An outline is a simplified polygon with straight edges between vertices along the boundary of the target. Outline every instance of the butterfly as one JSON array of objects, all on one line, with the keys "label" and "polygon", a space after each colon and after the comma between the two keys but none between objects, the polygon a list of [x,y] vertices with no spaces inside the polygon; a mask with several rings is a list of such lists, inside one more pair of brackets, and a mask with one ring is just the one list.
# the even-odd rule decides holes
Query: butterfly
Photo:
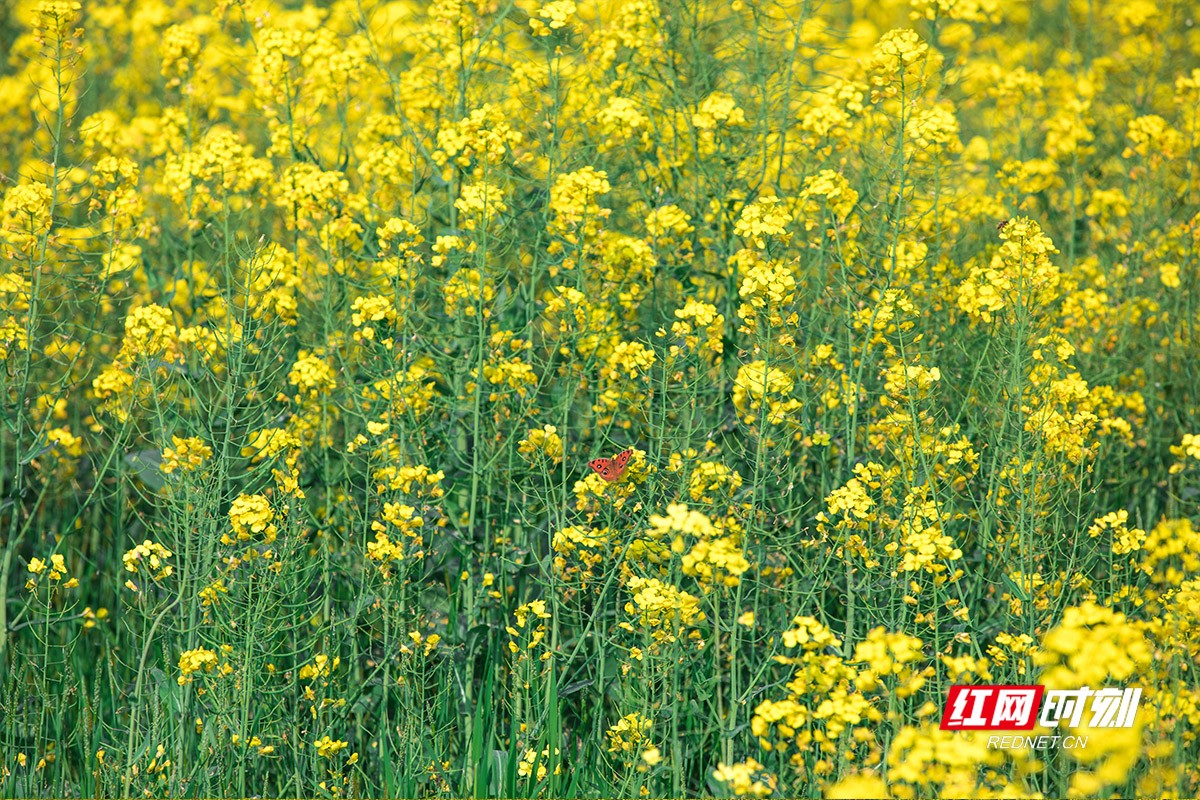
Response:
[{"label": "butterfly", "polygon": [[606,481],[613,482],[620,478],[624,472],[632,453],[632,449],[627,449],[610,458],[596,458],[589,462],[588,466],[598,474]]}]

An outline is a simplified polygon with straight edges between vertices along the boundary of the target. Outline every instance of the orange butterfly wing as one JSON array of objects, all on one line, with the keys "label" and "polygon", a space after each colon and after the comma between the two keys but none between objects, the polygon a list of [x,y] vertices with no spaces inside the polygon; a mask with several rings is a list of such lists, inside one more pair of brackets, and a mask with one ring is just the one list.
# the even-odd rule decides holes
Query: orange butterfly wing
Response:
[{"label": "orange butterfly wing", "polygon": [[626,449],[612,458],[598,458],[589,462],[589,467],[599,474],[602,479],[612,483],[621,477],[632,455],[632,450]]},{"label": "orange butterfly wing", "polygon": [[613,480],[620,477],[623,473],[632,455],[632,449],[626,449],[614,457],[612,460],[613,465],[615,465],[615,473]]}]

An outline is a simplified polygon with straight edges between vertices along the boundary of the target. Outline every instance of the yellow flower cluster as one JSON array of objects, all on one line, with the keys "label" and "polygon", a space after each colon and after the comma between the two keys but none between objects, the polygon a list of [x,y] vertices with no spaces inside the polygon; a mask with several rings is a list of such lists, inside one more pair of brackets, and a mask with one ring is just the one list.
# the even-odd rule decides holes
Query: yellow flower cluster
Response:
[{"label": "yellow flower cluster", "polygon": [[777,778],[766,771],[765,767],[752,757],[742,762],[731,764],[720,763],[712,775],[715,780],[725,785],[730,793],[739,797],[769,797],[775,793],[777,786]]},{"label": "yellow flower cluster", "polygon": [[446,282],[443,288],[446,315],[451,317],[460,316],[473,317],[478,313],[487,318],[491,313],[488,307],[495,295],[494,289],[477,269],[464,268],[455,272]]},{"label": "yellow flower cluster", "polygon": [[913,497],[905,504],[900,521],[902,535],[900,543],[891,542],[883,548],[890,554],[900,553],[899,572],[923,571],[933,574],[943,573],[949,568],[946,562],[956,561],[962,558],[962,550],[955,546],[954,540],[943,530],[944,516],[934,501],[924,498]]},{"label": "yellow flower cluster", "polygon": [[464,216],[463,227],[467,230],[474,230],[480,226],[486,226],[499,216],[507,211],[508,207],[503,199],[503,192],[499,187],[483,182],[462,186],[459,199],[455,201],[455,208]]},{"label": "yellow flower cluster", "polygon": [[320,738],[313,743],[317,750],[318,756],[325,758],[331,758],[349,746],[348,742],[341,740],[335,740],[327,735]]},{"label": "yellow flower cluster", "polygon": [[691,118],[692,125],[698,132],[700,152],[707,156],[719,151],[720,143],[739,129],[749,125],[744,109],[739,106],[735,98],[727,92],[715,91],[708,95],[700,104]]},{"label": "yellow flower cluster", "polygon": [[823,212],[827,212],[835,222],[842,222],[850,215],[858,201],[859,195],[849,184],[848,180],[841,174],[831,170],[822,170],[806,180],[799,198],[804,201],[807,214],[806,229],[812,231],[817,225],[817,220]]},{"label": "yellow flower cluster", "polygon": [[574,245],[593,238],[599,230],[599,224],[610,215],[611,211],[599,205],[599,197],[610,192],[612,188],[606,172],[588,166],[576,171],[559,175],[551,188],[550,207],[554,215],[548,231],[552,234],[560,236],[567,242]]},{"label": "yellow flower cluster", "polygon": [[[539,782],[545,780],[550,772],[547,765],[551,760],[551,754],[550,747],[548,746],[539,751],[526,749],[517,765],[517,773],[520,777],[527,778],[533,777]],[[562,765],[559,757],[561,753],[560,748],[555,748],[553,773],[558,776],[562,771]]]},{"label": "yellow flower cluster", "polygon": [[211,447],[198,437],[182,437],[172,436],[172,446],[163,449],[161,469],[164,474],[171,474],[177,472],[193,472],[199,469],[213,454]]},{"label": "yellow flower cluster", "polygon": [[391,337],[377,338],[377,327],[381,327],[386,331],[397,323],[397,311],[391,298],[381,295],[370,295],[354,299],[352,306],[351,323],[355,328],[354,338],[356,342],[369,341],[379,341],[390,348],[392,341]]},{"label": "yellow flower cluster", "polygon": [[785,244],[789,237],[787,227],[793,219],[787,210],[785,202],[778,197],[767,196],[758,199],[743,208],[734,227],[734,233],[749,241],[753,246],[761,250],[767,248],[767,237],[776,237]]},{"label": "yellow flower cluster", "polygon": [[670,334],[682,345],[672,345],[671,355],[678,355],[681,350],[700,353],[704,357],[719,360],[724,350],[725,318],[713,305],[689,297],[684,306],[674,311],[676,321],[671,324]]},{"label": "yellow flower cluster", "polygon": [[[166,559],[171,558],[174,554],[161,544],[146,539],[144,542],[125,552],[122,558],[126,572],[137,574],[142,574],[143,568],[151,580],[156,582],[170,576],[175,568],[170,564],[166,563]],[[136,589],[131,583],[127,582],[127,586]]]},{"label": "yellow flower cluster", "polygon": [[999,232],[1003,243],[987,267],[975,266],[965,282],[958,287],[958,306],[973,318],[988,323],[999,317],[1012,320],[1015,314],[1035,315],[1058,297],[1059,272],[1048,257],[1059,252],[1037,224],[1029,218],[1014,218]]},{"label": "yellow flower cluster", "polygon": [[1170,466],[1170,474],[1178,474],[1191,465],[1189,460],[1200,461],[1200,435],[1192,434],[1184,434],[1179,444],[1171,446],[1170,453],[1180,460]]},{"label": "yellow flower cluster", "polygon": [[337,386],[337,380],[333,369],[323,357],[302,350],[288,374],[288,380],[297,390],[297,402],[304,400],[316,400],[319,396],[332,392]]},{"label": "yellow flower cluster", "polygon": [[768,366],[765,361],[760,360],[740,365],[733,385],[733,403],[746,425],[755,425],[759,420],[759,415],[764,414],[767,424],[778,424],[799,407],[801,403],[791,398],[784,399],[793,391],[795,381],[778,368]]},{"label": "yellow flower cluster", "polygon": [[609,727],[606,732],[609,742],[609,753],[628,754],[653,748],[649,736],[654,721],[635,712],[624,716],[615,724]]},{"label": "yellow flower cluster", "polygon": [[[594,530],[578,526],[570,526],[555,532],[551,545],[555,555],[553,561],[556,573],[565,581],[584,588],[600,574],[606,560],[611,552],[612,545],[608,529]],[[639,540],[632,543],[626,552],[627,558],[634,560],[641,558],[648,544]]]},{"label": "yellow flower cluster", "polygon": [[191,682],[193,674],[200,671],[211,672],[218,666],[218,656],[215,651],[205,648],[198,648],[182,652],[178,662],[178,667],[181,673],[176,682],[181,686]]},{"label": "yellow flower cluster", "polygon": [[728,499],[733,497],[744,482],[740,473],[723,463],[712,461],[698,461],[692,468],[688,483],[688,493],[693,501],[705,503],[717,503],[719,498]]},{"label": "yellow flower cluster", "polygon": [[[233,531],[239,541],[245,541],[256,535],[261,535],[266,543],[274,542],[278,530],[274,523],[275,513],[266,497],[259,495],[251,495],[241,494],[232,502],[228,514]],[[227,536],[223,536],[223,543],[228,544],[232,543]]]},{"label": "yellow flower cluster", "polygon": [[796,282],[791,270],[778,261],[764,261],[749,253],[738,295],[743,301],[738,310],[738,315],[743,321],[743,331],[748,332],[755,330],[761,318],[763,324],[776,328],[796,323],[796,314],[792,309],[796,296]]},{"label": "yellow flower cluster", "polygon": [[1080,686],[1103,686],[1109,681],[1124,682],[1142,674],[1154,658],[1151,644],[1142,631],[1123,614],[1090,601],[1079,606],[1066,609],[1059,624],[1043,638],[1041,648],[1035,656],[1035,661],[1042,669],[1040,680],[1050,688],[1076,688]]},{"label": "yellow flower cluster", "polygon": [[540,7],[536,18],[530,17],[530,27],[535,36],[547,36],[552,33],[568,26],[571,18],[577,11],[576,3],[571,0],[551,0]]},{"label": "yellow flower cluster", "polygon": [[[367,558],[381,562],[380,569],[386,577],[390,575],[389,566],[391,562],[405,559],[405,549],[410,550],[413,558],[422,558],[424,541],[421,531],[424,524],[424,519],[415,507],[406,504],[386,502],[379,519],[371,522],[371,530],[375,532],[375,541],[367,544]],[[401,539],[393,541],[390,535],[398,535]]]},{"label": "yellow flower cluster", "polygon": [[331,659],[325,654],[317,654],[314,658],[313,662],[302,667],[299,672],[299,676],[301,680],[313,680],[320,677],[328,677],[332,671],[337,669],[341,661],[340,657],[335,657]]},{"label": "yellow flower cluster", "polygon": [[[1088,529],[1088,535],[1092,538],[1096,538],[1107,532],[1111,537],[1111,552],[1115,555],[1127,555],[1141,549],[1143,543],[1147,537],[1146,531],[1135,527],[1129,527],[1129,512],[1123,509],[1097,518]],[[1114,564],[1114,568],[1119,568],[1120,564]]]},{"label": "yellow flower cluster", "polygon": [[[547,610],[546,601],[538,599],[520,605],[513,613],[516,626],[508,625],[505,629],[511,638],[508,644],[509,651],[522,659],[526,657],[524,651],[530,651],[543,643],[547,634],[546,624],[542,620],[550,619],[551,615]],[[540,660],[547,661],[554,655],[547,648],[540,656]],[[520,646],[516,640],[522,640],[524,647]]]},{"label": "yellow flower cluster", "polygon": [[376,489],[379,494],[388,491],[397,491],[413,497],[436,499],[441,497],[446,493],[440,482],[445,478],[444,470],[433,471],[427,465],[398,466],[387,465],[374,472],[373,476],[378,483]]},{"label": "yellow flower cluster", "polygon": [[529,430],[525,437],[519,443],[518,452],[531,459],[540,456],[545,457],[555,464],[561,463],[563,456],[563,442],[557,431],[557,427],[552,425],[543,425],[542,428],[534,428]]},{"label": "yellow flower cluster", "polygon": [[42,558],[31,558],[27,567],[27,571],[32,577],[26,582],[26,588],[32,592],[36,588],[40,577],[44,574],[51,582],[60,583],[63,588],[73,588],[79,585],[77,578],[69,578],[63,581],[68,575],[65,557],[61,554],[56,553],[51,555],[48,564]]},{"label": "yellow flower cluster", "polygon": [[[687,627],[693,628],[707,619],[706,614],[700,608],[699,598],[653,578],[648,579],[635,576],[629,579],[627,586],[632,598],[624,607],[626,613],[637,618],[638,624],[649,632],[657,644],[674,643]],[[694,630],[689,633],[689,638],[698,638],[698,631]]]},{"label": "yellow flower cluster", "polygon": [[511,126],[504,116],[502,109],[492,104],[485,104],[456,123],[445,126],[437,134],[437,148],[432,157],[440,166],[452,161],[457,166],[466,170],[474,165],[482,172],[483,167],[497,165],[515,148],[523,142],[523,136]]}]

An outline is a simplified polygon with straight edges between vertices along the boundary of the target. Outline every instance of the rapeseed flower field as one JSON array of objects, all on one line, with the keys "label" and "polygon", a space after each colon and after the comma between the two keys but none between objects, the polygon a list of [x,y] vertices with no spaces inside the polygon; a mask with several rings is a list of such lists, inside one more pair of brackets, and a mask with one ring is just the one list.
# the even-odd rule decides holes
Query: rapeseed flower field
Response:
[{"label": "rapeseed flower field", "polygon": [[[0,797],[1038,797],[1195,796],[1200,792],[1200,34],[1194,3],[1158,0],[10,0],[0,14]],[[1142,690],[1128,726],[1077,725],[1086,748],[997,747],[987,731],[943,729],[949,690],[963,684]]]}]

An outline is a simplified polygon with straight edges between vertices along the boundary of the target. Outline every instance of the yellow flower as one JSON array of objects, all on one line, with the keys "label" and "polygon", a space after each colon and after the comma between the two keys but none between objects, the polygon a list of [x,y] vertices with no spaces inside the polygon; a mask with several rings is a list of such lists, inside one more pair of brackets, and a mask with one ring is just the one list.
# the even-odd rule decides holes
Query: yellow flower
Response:
[{"label": "yellow flower", "polygon": [[749,758],[744,761],[730,765],[720,762],[717,769],[712,773],[715,780],[726,785],[729,791],[736,796],[766,797],[774,793],[777,783],[777,778],[769,773],[765,772],[765,767],[753,758]]},{"label": "yellow flower", "polygon": [[341,740],[333,740],[327,735],[317,740],[314,745],[317,749],[319,757],[330,758],[342,750],[348,747],[348,742]]},{"label": "yellow flower", "polygon": [[446,282],[443,287],[446,315],[452,317],[460,315],[472,317],[479,313],[488,318],[491,312],[487,306],[492,302],[495,296],[495,291],[491,284],[475,269],[464,268],[455,272]]},{"label": "yellow flower", "polygon": [[135,574],[140,574],[143,568],[147,568],[152,580],[158,581],[170,576],[173,571],[173,566],[164,562],[173,556],[172,552],[162,545],[147,539],[142,543],[127,551],[122,558],[126,571]]},{"label": "yellow flower", "polygon": [[535,17],[530,17],[530,27],[535,36],[546,36],[551,33],[567,26],[570,19],[577,11],[576,3],[571,0],[551,0],[542,5]]},{"label": "yellow flower", "polygon": [[973,267],[966,281],[960,284],[958,291],[958,306],[973,318],[990,323],[999,312],[1016,308],[1035,309],[1049,305],[1057,296],[1060,274],[1048,257],[1059,252],[1036,223],[1026,217],[1009,220],[1000,233],[1003,243],[988,265]]},{"label": "yellow flower", "polygon": [[649,733],[653,726],[653,721],[637,713],[632,713],[622,717],[617,723],[607,729],[606,734],[609,740],[609,752],[630,752],[649,745],[648,738]]},{"label": "yellow flower", "polygon": [[653,538],[668,538],[673,534],[680,533],[703,539],[712,538],[720,532],[707,515],[691,510],[683,503],[669,505],[666,515],[652,514],[649,519],[651,527],[648,532]]},{"label": "yellow flower", "polygon": [[178,358],[179,331],[175,323],[173,311],[160,305],[147,305],[134,309],[125,319],[125,333],[121,349],[122,358],[129,360],[140,358],[151,360],[157,359],[172,361]]},{"label": "yellow flower", "polygon": [[266,543],[274,542],[278,530],[272,522],[276,516],[265,496],[259,495],[249,495],[241,494],[234,500],[228,513],[232,528],[239,540],[248,540],[253,534],[262,534]]},{"label": "yellow flower", "polygon": [[740,582],[740,576],[750,569],[750,563],[746,558],[739,540],[735,537],[727,536],[697,543],[680,559],[684,575],[695,576],[706,590],[716,583],[729,587],[737,586]]},{"label": "yellow flower", "polygon": [[[526,750],[518,764],[518,776],[527,778],[535,775],[537,781],[542,781],[548,776],[549,772],[546,765],[551,759],[549,745],[541,751]],[[560,750],[555,747],[554,754],[555,758],[554,775],[561,774],[561,764],[559,760]]]},{"label": "yellow flower", "polygon": [[51,556],[51,567],[48,578],[53,581],[59,581],[67,572],[64,556],[60,554],[55,554]]},{"label": "yellow flower", "polygon": [[11,187],[4,196],[3,202],[0,206],[0,235],[19,251],[31,252],[40,237],[49,231],[51,222],[49,215],[52,197],[50,189],[42,183],[20,183]]},{"label": "yellow flower", "polygon": [[920,91],[928,77],[937,73],[941,64],[941,60],[936,50],[931,50],[928,44],[912,29],[893,29],[882,35],[865,64],[872,90],[872,100],[876,102],[898,95],[902,89],[911,93]]},{"label": "yellow flower", "polygon": [[813,230],[817,225],[815,217],[819,215],[822,206],[830,212],[836,221],[842,221],[848,216],[858,202],[859,194],[852,188],[844,176],[832,170],[825,169],[818,172],[806,180],[799,198],[805,202],[805,209],[809,218],[805,225],[807,230]]},{"label": "yellow flower", "polygon": [[781,242],[786,243],[789,238],[787,227],[793,218],[779,197],[765,196],[744,207],[734,227],[734,233],[748,240],[757,248],[765,249],[768,237],[778,237]]},{"label": "yellow flower", "polygon": [[747,124],[745,113],[737,104],[734,98],[727,93],[718,91],[711,94],[701,102],[696,113],[692,116],[692,123],[698,130],[707,131],[723,126],[730,127],[735,127]]},{"label": "yellow flower", "polygon": [[671,335],[681,341],[684,349],[697,350],[706,356],[719,357],[724,350],[725,317],[712,305],[690,297],[683,307],[673,311],[677,321],[671,324]]},{"label": "yellow flower", "polygon": [[191,676],[198,671],[211,672],[217,666],[218,658],[217,653],[204,647],[185,651],[180,656],[178,664],[181,674],[177,681],[181,686],[191,681]]},{"label": "yellow flower", "polygon": [[625,612],[638,618],[638,623],[651,632],[659,643],[675,642],[684,627],[693,627],[706,619],[706,615],[700,608],[698,598],[656,579],[632,577],[626,586],[631,594],[631,600],[625,604]]},{"label": "yellow flower", "polygon": [[352,304],[351,324],[355,327],[354,340],[358,342],[375,340],[377,335],[376,330],[377,324],[382,323],[382,327],[392,327],[397,321],[397,311],[391,298],[376,294],[355,299]]},{"label": "yellow flower", "polygon": [[297,360],[288,373],[288,381],[298,389],[297,401],[303,398],[316,399],[319,395],[331,393],[337,386],[335,374],[331,366],[324,359],[301,349]]},{"label": "yellow flower", "polygon": [[767,366],[766,362],[759,360],[740,366],[734,382],[733,402],[746,424],[755,424],[758,420],[758,413],[765,401],[769,411],[765,420],[770,424],[778,424],[799,407],[798,402],[783,399],[793,390],[795,381],[780,369]]},{"label": "yellow flower", "polygon": [[514,129],[498,106],[491,104],[484,104],[457,123],[444,126],[437,134],[438,149],[432,154],[436,163],[445,164],[452,160],[460,167],[469,167],[475,159],[490,164],[499,164],[510,150],[522,142],[523,136]]},{"label": "yellow flower", "polygon": [[299,676],[301,680],[311,680],[318,677],[328,677],[340,664],[340,657],[335,657],[331,659],[326,654],[319,654],[314,657],[313,663],[306,665],[300,669]]},{"label": "yellow flower", "polygon": [[1172,475],[1183,471],[1188,466],[1187,459],[1200,461],[1200,435],[1194,434],[1184,434],[1179,445],[1171,446],[1168,451],[1179,460],[1169,468]]},{"label": "yellow flower", "polygon": [[556,464],[561,463],[563,455],[563,443],[561,438],[558,434],[556,426],[546,425],[539,429],[531,429],[519,443],[518,452],[531,459],[536,455],[544,456]]},{"label": "yellow flower", "polygon": [[1124,509],[1101,516],[1096,519],[1088,531],[1088,535],[1092,538],[1096,538],[1106,531],[1111,531],[1111,550],[1114,555],[1125,555],[1140,549],[1147,536],[1146,531],[1138,528],[1130,528],[1128,525],[1129,513]]},{"label": "yellow flower", "polygon": [[184,437],[172,436],[172,446],[164,449],[162,455],[162,463],[160,468],[164,474],[171,474],[177,471],[191,472],[196,470],[212,457],[213,451],[200,437]]},{"label": "yellow flower", "polygon": [[478,227],[487,225],[500,215],[507,211],[508,207],[503,198],[503,192],[499,186],[483,182],[462,186],[459,197],[455,202],[455,207],[463,216],[463,227],[467,230],[474,230]]},{"label": "yellow flower", "polygon": [[792,309],[796,295],[796,280],[790,268],[776,261],[764,261],[747,251],[742,251],[737,257],[746,254],[744,275],[739,288],[739,296],[743,301],[738,310],[738,316],[744,321],[746,333],[755,330],[756,318],[760,317],[775,328],[795,323],[795,313]]},{"label": "yellow flower", "polygon": [[1087,600],[1078,606],[1069,607],[1064,611],[1061,622],[1043,637],[1041,650],[1035,654],[1035,663],[1043,667],[1040,682],[1051,688],[1077,688],[1081,686],[1104,686],[1108,681],[1125,682],[1142,673],[1155,658],[1151,644],[1139,625],[1129,620],[1126,615]]},{"label": "yellow flower", "polygon": [[611,210],[601,207],[597,201],[600,196],[612,190],[606,172],[587,166],[579,170],[559,175],[551,187],[550,208],[555,213],[548,230],[553,234],[559,235],[572,244],[577,244],[581,239],[593,237],[599,225],[609,214]]}]

